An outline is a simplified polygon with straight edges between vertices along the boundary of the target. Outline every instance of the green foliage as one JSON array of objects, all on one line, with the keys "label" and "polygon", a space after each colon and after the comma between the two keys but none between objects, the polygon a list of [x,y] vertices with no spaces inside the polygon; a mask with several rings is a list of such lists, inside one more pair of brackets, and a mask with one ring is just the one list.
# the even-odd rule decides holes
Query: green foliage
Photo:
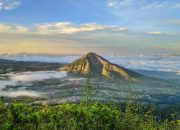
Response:
[{"label": "green foliage", "polygon": [[91,103],[88,107],[83,104],[74,104],[66,103],[55,106],[39,105],[41,106],[33,106],[22,103],[15,102],[6,106],[1,100],[0,105],[0,129],[3,130],[180,130],[179,120],[174,119],[170,120],[167,119],[163,120],[156,115],[156,110],[155,106],[150,107],[146,108],[143,105],[135,103],[127,103],[124,110],[120,110],[121,104],[116,105],[108,104],[97,102]]},{"label": "green foliage", "polygon": [[84,90],[84,97],[82,103],[85,103],[86,107],[88,107],[90,102],[91,102],[92,96],[93,87],[91,83],[90,78],[88,77],[85,84],[84,88],[83,92]]},{"label": "green foliage", "polygon": [[141,103],[138,99],[133,97],[132,90],[129,94],[129,99],[127,103],[118,103],[120,104],[110,103],[95,102],[91,101],[93,88],[88,77],[84,90],[84,100],[80,103],[64,103],[56,106],[40,105],[38,106],[28,105],[28,103],[16,102],[9,104],[5,104],[2,97],[0,101],[0,130],[180,130],[180,119],[178,113],[174,110],[175,114],[171,114],[171,116],[167,118],[162,118],[158,116],[161,114],[157,114],[157,109],[155,105],[150,106],[146,106]]}]

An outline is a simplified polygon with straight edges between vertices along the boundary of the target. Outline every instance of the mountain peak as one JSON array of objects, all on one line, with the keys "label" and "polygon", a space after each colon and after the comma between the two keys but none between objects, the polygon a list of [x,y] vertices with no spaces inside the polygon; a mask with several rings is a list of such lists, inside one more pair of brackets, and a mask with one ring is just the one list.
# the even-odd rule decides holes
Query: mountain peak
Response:
[{"label": "mountain peak", "polygon": [[62,71],[66,71],[70,73],[73,73],[85,75],[90,75],[94,77],[103,77],[112,79],[112,78],[128,80],[136,80],[137,77],[141,75],[134,72],[119,66],[110,62],[99,55],[95,54],[97,53],[90,52],[84,55],[83,56],[72,63],[63,67],[58,70]]},{"label": "mountain peak", "polygon": [[97,54],[93,52],[90,52],[86,54],[81,57],[82,58],[87,58],[98,57],[100,55],[97,55]]},{"label": "mountain peak", "polygon": [[93,52],[88,52],[90,53],[85,54],[85,56],[93,56],[97,55],[97,54]]}]

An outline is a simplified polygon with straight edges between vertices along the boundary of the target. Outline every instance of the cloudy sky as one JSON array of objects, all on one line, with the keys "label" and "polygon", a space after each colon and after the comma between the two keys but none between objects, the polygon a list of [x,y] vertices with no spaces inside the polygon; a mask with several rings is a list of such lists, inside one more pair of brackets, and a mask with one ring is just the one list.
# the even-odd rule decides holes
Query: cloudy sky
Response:
[{"label": "cloudy sky", "polygon": [[30,53],[36,53],[75,54],[84,53],[89,51],[93,51],[101,53],[121,53],[128,54],[139,53],[141,54],[146,53],[150,54],[159,53],[180,53],[180,0],[0,0],[0,53],[19,53],[23,52]]}]

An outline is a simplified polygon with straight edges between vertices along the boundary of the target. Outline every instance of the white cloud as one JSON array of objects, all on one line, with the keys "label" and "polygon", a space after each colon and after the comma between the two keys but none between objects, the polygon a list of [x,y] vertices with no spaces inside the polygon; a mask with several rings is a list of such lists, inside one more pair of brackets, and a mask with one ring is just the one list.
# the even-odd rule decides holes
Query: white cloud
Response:
[{"label": "white cloud", "polygon": [[156,31],[154,32],[148,32],[148,34],[156,35],[160,35],[164,33]]},{"label": "white cloud", "polygon": [[169,2],[167,1],[163,1],[165,2],[155,2],[148,4],[145,5],[139,8],[142,10],[148,9],[152,9],[165,8],[169,8],[171,6]]},{"label": "white cloud", "polygon": [[2,94],[3,96],[14,97],[12,98],[22,96],[35,97],[40,97],[43,95],[39,92],[27,90],[17,90],[19,91],[5,92]]},{"label": "white cloud", "polygon": [[107,3],[108,6],[114,8],[123,7],[127,7],[133,3],[135,1],[133,0],[108,0]]},{"label": "white cloud", "polygon": [[66,35],[70,34],[74,34],[84,32],[102,31],[116,31],[116,32],[128,30],[126,28],[114,25],[113,26],[99,25],[95,23],[90,23],[77,25],[70,22],[59,22],[57,23],[44,23],[30,27],[28,27],[20,25],[16,25],[6,24],[0,23],[0,33],[9,33],[24,34],[28,34],[26,33],[33,34],[47,34],[45,35],[52,34],[66,34]]},{"label": "white cloud", "polygon": [[128,6],[135,1],[133,0],[121,0],[121,3],[120,1],[119,6]]},{"label": "white cloud", "polygon": [[[67,76],[66,72],[49,71],[40,71],[36,72],[27,72],[15,73],[11,73],[4,75],[9,77],[9,79],[7,80],[0,80],[0,96],[6,92],[2,91],[2,89],[6,87],[8,85],[12,86],[21,85],[27,85],[31,83],[32,82],[36,81],[40,81],[48,79],[55,78],[61,79],[62,78],[67,77]],[[21,90],[19,90],[15,92],[11,92],[5,91],[7,92],[6,95],[8,94],[8,96],[11,95],[15,94],[17,92],[18,94],[17,95],[21,96],[25,96],[33,94],[34,93],[27,94],[30,92],[25,90],[19,89]]]},{"label": "white cloud", "polygon": [[114,31],[122,31],[127,29],[125,28],[124,28],[117,26],[109,26],[99,25],[95,23],[90,23],[86,24],[76,25],[72,23],[68,22],[58,22],[60,23],[55,23],[41,24],[36,26],[37,30],[37,33],[42,34],[73,34],[83,32],[89,32],[105,30]]},{"label": "white cloud", "polygon": [[129,7],[138,9],[143,10],[153,9],[166,8],[180,8],[180,3],[170,1],[170,0],[163,1],[157,0],[151,1],[149,2],[148,0],[148,2],[144,0],[139,0],[138,2],[135,0],[107,0],[107,6],[115,9],[120,8],[127,8]]},{"label": "white cloud", "polygon": [[179,35],[179,33],[169,32],[165,32],[155,31],[151,31],[153,32],[148,32],[145,34],[157,35],[161,35],[172,36]]},{"label": "white cloud", "polygon": [[118,1],[114,0],[108,0],[107,5],[110,7],[114,8],[118,8]]},{"label": "white cloud", "polygon": [[[46,62],[44,63],[48,62],[51,63],[49,62],[54,63],[63,63],[67,64],[70,63],[79,58],[79,56],[56,56],[48,57],[50,56],[32,55],[24,55],[26,54],[21,55],[7,54],[5,55],[0,55],[0,59],[5,59],[19,61],[33,62],[31,61],[40,62]],[[28,43],[31,44],[33,43]],[[44,75],[46,74],[41,74]]]},{"label": "white cloud", "polygon": [[48,71],[40,71],[36,72],[26,72],[11,74],[9,74],[11,80],[15,82],[28,82],[39,81],[52,78],[62,78],[67,76],[68,75],[64,72]]},{"label": "white cloud", "polygon": [[20,0],[0,0],[0,10],[12,10],[16,8],[20,5],[21,5],[22,1]]},{"label": "white cloud", "polygon": [[180,8],[180,3],[178,3],[174,5],[173,4],[172,8]]},{"label": "white cloud", "polygon": [[21,96],[38,97],[44,96],[42,92],[33,91],[29,90],[26,90],[26,88],[18,88],[18,89],[13,91],[13,90],[2,91],[2,89],[6,87],[8,85],[13,86],[18,85],[27,86],[33,82],[36,81],[40,81],[48,79],[55,78],[61,79],[62,78],[67,77],[67,73],[66,72],[50,71],[40,71],[36,72],[29,72],[11,73],[5,75],[10,77],[9,78],[8,80],[0,80],[0,96],[16,97]]},{"label": "white cloud", "polygon": [[27,27],[19,25],[15,25],[3,24],[0,23],[0,33],[27,33],[29,30]]}]

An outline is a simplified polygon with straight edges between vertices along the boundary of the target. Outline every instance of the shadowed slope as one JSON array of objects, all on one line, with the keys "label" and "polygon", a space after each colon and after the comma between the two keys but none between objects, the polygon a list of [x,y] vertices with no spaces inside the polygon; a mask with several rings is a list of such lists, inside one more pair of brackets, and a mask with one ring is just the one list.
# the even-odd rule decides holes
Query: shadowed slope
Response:
[{"label": "shadowed slope", "polygon": [[78,74],[87,75],[98,77],[105,77],[111,79],[116,79],[131,80],[136,81],[138,78],[139,77],[143,76],[137,73],[124,68],[112,63],[100,56],[94,53],[91,52],[87,54],[82,56],[81,58],[68,65],[65,66],[59,69],[61,71],[66,71],[70,73],[74,73]]}]

